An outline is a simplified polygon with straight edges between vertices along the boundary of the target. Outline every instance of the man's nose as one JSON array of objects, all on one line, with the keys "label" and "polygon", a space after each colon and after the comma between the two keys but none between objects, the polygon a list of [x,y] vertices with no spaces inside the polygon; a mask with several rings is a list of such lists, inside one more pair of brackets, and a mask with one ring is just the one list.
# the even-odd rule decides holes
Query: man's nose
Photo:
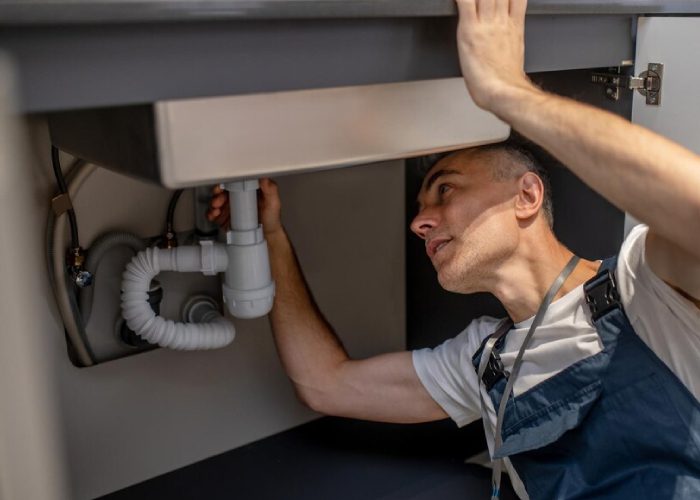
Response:
[{"label": "man's nose", "polygon": [[410,225],[410,230],[422,239],[426,239],[428,232],[436,227],[438,222],[436,216],[432,211],[424,209],[420,211],[414,218]]}]

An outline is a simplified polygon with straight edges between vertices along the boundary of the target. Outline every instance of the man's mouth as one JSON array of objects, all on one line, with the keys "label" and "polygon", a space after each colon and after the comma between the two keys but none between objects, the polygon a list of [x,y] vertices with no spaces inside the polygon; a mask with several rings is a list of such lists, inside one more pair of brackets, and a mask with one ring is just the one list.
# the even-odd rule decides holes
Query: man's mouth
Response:
[{"label": "man's mouth", "polygon": [[426,250],[428,255],[431,259],[450,242],[451,242],[451,238],[436,238],[431,240],[427,241],[426,246]]}]

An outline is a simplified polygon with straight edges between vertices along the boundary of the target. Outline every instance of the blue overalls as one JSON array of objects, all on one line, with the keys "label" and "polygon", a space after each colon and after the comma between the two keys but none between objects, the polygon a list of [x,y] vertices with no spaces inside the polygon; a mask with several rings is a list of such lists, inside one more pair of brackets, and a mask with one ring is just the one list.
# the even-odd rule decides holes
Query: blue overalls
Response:
[{"label": "blue overalls", "polygon": [[[611,499],[700,499],[700,403],[677,377],[635,333],[620,303],[614,276],[617,257],[604,261],[597,276],[584,285],[584,292],[592,314],[592,318],[603,345],[602,351],[580,361],[516,397],[511,396],[507,402],[502,429],[502,445],[493,458],[509,457],[532,500],[600,498]],[[496,409],[506,386],[507,371],[489,373],[488,393]],[[474,367],[478,370],[482,348],[473,357]],[[499,364],[498,351],[503,345],[494,345],[495,367]]]}]

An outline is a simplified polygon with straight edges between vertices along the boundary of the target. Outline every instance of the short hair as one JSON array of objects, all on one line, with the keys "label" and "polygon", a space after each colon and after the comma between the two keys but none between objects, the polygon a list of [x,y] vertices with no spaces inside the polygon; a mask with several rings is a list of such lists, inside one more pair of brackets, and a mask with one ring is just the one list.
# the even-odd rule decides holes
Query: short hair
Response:
[{"label": "short hair", "polygon": [[515,141],[509,140],[504,142],[471,148],[473,150],[482,153],[495,152],[504,154],[508,158],[507,162],[494,164],[492,171],[492,178],[496,181],[500,181],[514,179],[522,175],[527,172],[531,172],[535,174],[541,179],[544,191],[543,195],[542,210],[549,226],[553,229],[554,221],[551,182],[548,170],[540,163],[531,151],[521,144]]},{"label": "short hair", "polygon": [[493,181],[502,181],[516,178],[527,172],[534,172],[541,180],[544,188],[542,210],[549,227],[553,229],[554,217],[551,183],[548,171],[528,147],[523,144],[522,140],[514,139],[509,139],[503,142],[468,148],[462,150],[429,156],[419,163],[419,167],[426,174],[436,163],[444,158],[467,151],[478,153],[502,153],[508,161],[501,163],[493,163],[491,172]]}]

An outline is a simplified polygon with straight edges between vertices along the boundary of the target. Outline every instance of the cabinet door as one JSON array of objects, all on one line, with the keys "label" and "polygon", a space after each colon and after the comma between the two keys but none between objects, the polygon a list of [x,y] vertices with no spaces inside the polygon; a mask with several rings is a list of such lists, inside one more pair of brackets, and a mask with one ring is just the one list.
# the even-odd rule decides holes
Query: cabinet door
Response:
[{"label": "cabinet door", "polygon": [[[700,52],[700,17],[639,17],[638,24],[635,70],[637,75],[647,70],[650,63],[663,63],[663,74],[659,105],[648,105],[645,97],[636,91],[633,98],[632,121],[655,131],[700,154],[700,94],[697,89],[700,78],[700,62],[697,57]],[[637,223],[628,215],[625,226],[627,232]]]}]

